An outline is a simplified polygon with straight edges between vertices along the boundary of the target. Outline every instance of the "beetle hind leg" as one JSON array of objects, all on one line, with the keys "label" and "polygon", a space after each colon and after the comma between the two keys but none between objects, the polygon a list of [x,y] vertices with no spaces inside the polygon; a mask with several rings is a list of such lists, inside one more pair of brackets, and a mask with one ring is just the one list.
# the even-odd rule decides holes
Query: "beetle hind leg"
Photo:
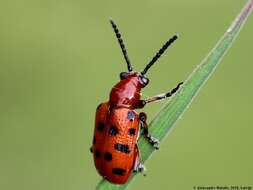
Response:
[{"label": "beetle hind leg", "polygon": [[135,159],[133,167],[133,172],[138,173],[140,173],[144,176],[146,176],[145,172],[146,170],[145,166],[143,166],[145,165],[141,163],[140,155],[137,145],[135,147]]},{"label": "beetle hind leg", "polygon": [[140,173],[144,176],[146,176],[145,172],[146,170],[145,166],[144,165],[144,164],[139,163],[136,168],[134,168],[133,172],[137,172],[135,173],[139,172]]},{"label": "beetle hind leg", "polygon": [[143,112],[142,111],[139,115],[139,116],[141,123],[141,127],[143,131],[143,133],[142,133],[144,136],[148,141],[155,149],[159,149],[159,140],[152,136],[150,134],[148,130],[148,126],[146,122],[147,118],[146,114]]}]

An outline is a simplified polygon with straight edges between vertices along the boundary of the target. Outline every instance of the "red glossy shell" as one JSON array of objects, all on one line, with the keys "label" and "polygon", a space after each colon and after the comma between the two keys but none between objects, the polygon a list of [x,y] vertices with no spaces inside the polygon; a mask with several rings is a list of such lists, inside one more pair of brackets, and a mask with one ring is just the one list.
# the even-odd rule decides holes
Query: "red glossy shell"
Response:
[{"label": "red glossy shell", "polygon": [[[94,135],[94,139],[92,147],[95,165],[100,175],[109,181],[114,183],[121,184],[125,183],[128,179],[131,174],[137,157],[138,151],[136,144],[137,141],[139,121],[138,114],[134,111],[128,108],[115,108],[110,111],[108,103],[102,103],[98,108],[96,114]],[[126,152],[117,149],[117,143],[128,147],[122,150]],[[115,133],[115,128],[117,129]]]},{"label": "red glossy shell", "polygon": [[137,105],[141,95],[141,88],[143,88],[142,84],[140,83],[137,75],[135,73],[127,78],[120,81],[113,87],[110,93],[110,99],[109,104],[114,107],[121,106],[132,108],[136,105]]}]

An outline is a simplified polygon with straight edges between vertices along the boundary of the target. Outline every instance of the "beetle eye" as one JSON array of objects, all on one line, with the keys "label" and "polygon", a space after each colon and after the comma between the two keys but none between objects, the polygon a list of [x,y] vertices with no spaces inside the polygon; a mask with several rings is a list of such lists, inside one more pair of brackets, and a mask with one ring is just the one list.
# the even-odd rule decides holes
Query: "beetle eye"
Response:
[{"label": "beetle eye", "polygon": [[127,78],[128,74],[127,72],[121,72],[120,75],[120,79],[122,80],[126,78]]},{"label": "beetle eye", "polygon": [[149,83],[149,79],[143,76],[140,77],[140,82],[145,86]]}]

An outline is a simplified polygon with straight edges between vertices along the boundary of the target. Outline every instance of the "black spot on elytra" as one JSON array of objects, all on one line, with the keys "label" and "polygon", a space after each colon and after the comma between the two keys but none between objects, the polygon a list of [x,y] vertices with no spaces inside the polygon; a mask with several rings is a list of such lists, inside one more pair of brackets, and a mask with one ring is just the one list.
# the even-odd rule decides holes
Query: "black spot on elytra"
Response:
[{"label": "black spot on elytra", "polygon": [[136,132],[135,128],[130,128],[129,131],[129,135],[134,136],[135,134],[135,130]]},{"label": "black spot on elytra", "polygon": [[105,126],[104,123],[100,122],[97,124],[97,127],[98,131],[102,132]]},{"label": "black spot on elytra", "polygon": [[108,134],[112,136],[114,136],[118,134],[119,132],[118,133],[118,128],[117,127],[112,125],[109,129]]},{"label": "black spot on elytra", "polygon": [[113,175],[114,174],[122,176],[125,175],[126,171],[125,169],[119,168],[113,168],[112,171]]},{"label": "black spot on elytra", "polygon": [[95,144],[96,143],[96,139],[94,135],[93,140],[93,144]]},{"label": "black spot on elytra", "polygon": [[95,152],[95,157],[98,158],[100,157],[100,153],[97,149]]},{"label": "black spot on elytra", "polygon": [[104,155],[104,159],[107,161],[111,161],[112,159],[112,154],[108,152],[107,151]]},{"label": "black spot on elytra", "polygon": [[135,115],[133,111],[129,111],[127,114],[127,118],[131,121],[133,121],[135,117]]},{"label": "black spot on elytra", "polygon": [[128,145],[120,144],[121,143],[116,143],[114,146],[115,149],[121,152],[128,154],[130,153],[130,150]]},{"label": "black spot on elytra", "polygon": [[98,105],[96,109],[97,111],[102,105],[102,103]]}]

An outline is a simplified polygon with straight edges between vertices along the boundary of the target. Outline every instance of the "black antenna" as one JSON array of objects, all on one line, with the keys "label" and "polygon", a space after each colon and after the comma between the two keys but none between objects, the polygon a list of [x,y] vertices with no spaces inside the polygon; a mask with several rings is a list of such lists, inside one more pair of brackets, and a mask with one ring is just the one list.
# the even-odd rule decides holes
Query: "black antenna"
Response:
[{"label": "black antenna", "polygon": [[175,35],[166,42],[163,46],[156,54],[152,59],[147,65],[141,73],[143,75],[145,75],[149,69],[160,57],[169,46],[178,38],[178,35],[177,34]]},{"label": "black antenna", "polygon": [[117,38],[123,54],[126,62],[127,64],[128,70],[130,73],[133,69],[132,67],[129,59],[127,53],[124,43],[121,37],[121,35],[117,27],[117,26],[114,21],[110,18],[110,22],[113,28]]}]

